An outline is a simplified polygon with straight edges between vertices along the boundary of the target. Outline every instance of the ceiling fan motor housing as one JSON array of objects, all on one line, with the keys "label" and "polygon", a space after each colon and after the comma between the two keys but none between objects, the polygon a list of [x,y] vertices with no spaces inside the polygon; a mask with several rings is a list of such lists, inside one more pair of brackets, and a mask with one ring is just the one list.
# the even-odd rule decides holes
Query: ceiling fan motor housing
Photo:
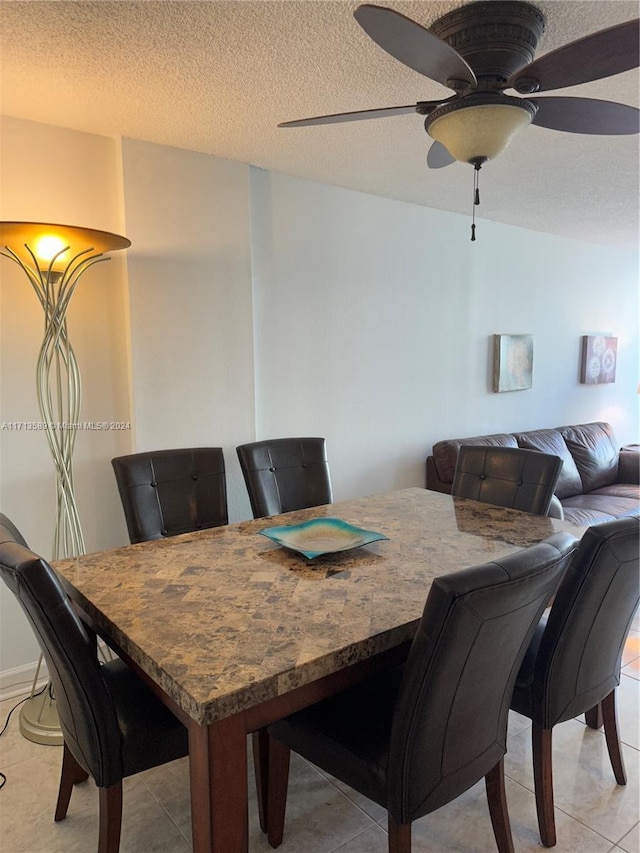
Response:
[{"label": "ceiling fan motor housing", "polygon": [[[533,61],[539,38],[544,33],[545,19],[541,11],[531,4],[514,0],[479,0],[448,13],[434,22],[429,31],[446,42],[462,56],[475,73],[481,88],[494,88],[491,83],[497,83],[496,89],[521,68]],[[452,88],[460,89],[455,80],[451,82]]]}]

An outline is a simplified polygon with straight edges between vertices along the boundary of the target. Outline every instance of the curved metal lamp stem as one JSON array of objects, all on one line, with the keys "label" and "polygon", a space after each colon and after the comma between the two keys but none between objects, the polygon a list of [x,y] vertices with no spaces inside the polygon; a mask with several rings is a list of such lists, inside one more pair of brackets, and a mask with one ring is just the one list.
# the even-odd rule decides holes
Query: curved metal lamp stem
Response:
[{"label": "curved metal lamp stem", "polygon": [[[130,241],[117,235],[69,226],[42,225],[37,223],[4,223],[0,224],[0,236],[13,243],[13,248],[6,244],[0,254],[14,261],[28,277],[44,312],[44,332],[36,367],[36,389],[42,424],[53,460],[56,480],[56,519],[52,550],[53,559],[69,558],[86,552],[75,495],[72,461],[80,415],[82,388],[79,366],[69,338],[67,327],[67,313],[73,294],[82,274],[93,264],[109,259],[102,252],[129,247]],[[63,742],[51,684],[36,694],[36,687],[42,661],[41,654],[37,667],[30,698],[23,706],[20,716],[20,730],[27,739],[44,744],[59,744]],[[44,264],[39,263],[33,247],[43,231],[61,234],[58,247]],[[71,242],[80,246],[69,261]]]},{"label": "curved metal lamp stem", "polygon": [[34,262],[33,266],[26,263],[10,248],[0,253],[13,260],[23,269],[34,289],[44,311],[44,333],[36,368],[37,397],[44,430],[53,460],[56,477],[56,523],[53,542],[52,555],[54,560],[83,554],[86,550],[75,497],[72,461],[79,421],[82,391],[80,372],[77,360],[69,339],[66,316],[73,294],[83,272],[94,264],[109,259],[103,256],[84,257],[86,250],[73,257],[61,273],[53,270],[53,260],[46,271],[39,271],[34,253],[26,247]]}]

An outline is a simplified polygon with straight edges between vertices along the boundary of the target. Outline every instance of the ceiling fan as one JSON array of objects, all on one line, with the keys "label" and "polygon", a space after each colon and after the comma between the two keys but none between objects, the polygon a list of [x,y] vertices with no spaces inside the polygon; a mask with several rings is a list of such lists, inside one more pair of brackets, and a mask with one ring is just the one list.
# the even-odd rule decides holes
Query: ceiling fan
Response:
[{"label": "ceiling fan", "polygon": [[[373,40],[394,58],[421,74],[453,90],[451,97],[403,106],[361,110],[283,122],[278,127],[301,127],[394,116],[415,112],[425,116],[425,130],[434,140],[427,157],[428,167],[438,169],[459,160],[475,166],[475,204],[479,204],[476,175],[482,164],[503,152],[514,134],[531,123],[554,130],[586,134],[625,135],[640,132],[640,111],[636,107],[609,101],[567,96],[537,97],[537,93],[568,87],[618,74],[640,66],[639,18],[580,38],[534,60],[538,40],[544,31],[545,19],[541,11],[531,4],[517,0],[477,0],[445,14],[427,29],[393,9],[369,4],[360,5],[353,13],[358,23]],[[506,90],[515,90],[518,96],[504,94]]]},{"label": "ceiling fan", "polygon": [[[609,77],[640,65],[639,19],[635,19],[592,34],[563,46],[534,61],[537,43],[544,30],[545,20],[542,12],[529,3],[510,0],[478,0],[448,13],[436,21],[429,30],[392,9],[369,4],[360,5],[354,13],[356,20],[377,44],[405,65],[453,90],[454,94],[447,98],[403,106],[356,111],[283,122],[278,127],[299,127],[392,116],[415,112],[426,116],[425,129],[435,140],[428,159],[429,167],[438,168],[457,160],[468,162],[491,159],[504,150],[510,138],[511,132],[500,149],[495,151],[495,139],[482,139],[471,157],[467,156],[470,140],[454,138],[442,126],[455,124],[441,119],[458,114],[460,130],[454,137],[469,136],[475,128],[465,126],[474,116],[460,116],[468,108],[484,107],[484,125],[499,119],[504,107],[509,114],[516,110],[522,114],[511,117],[517,128],[531,123],[556,130],[576,133],[616,135],[638,133],[640,129],[640,110],[627,105],[594,99],[565,97],[521,98],[505,95],[503,90],[512,89],[525,96]],[[488,136],[505,135],[496,131]]]}]

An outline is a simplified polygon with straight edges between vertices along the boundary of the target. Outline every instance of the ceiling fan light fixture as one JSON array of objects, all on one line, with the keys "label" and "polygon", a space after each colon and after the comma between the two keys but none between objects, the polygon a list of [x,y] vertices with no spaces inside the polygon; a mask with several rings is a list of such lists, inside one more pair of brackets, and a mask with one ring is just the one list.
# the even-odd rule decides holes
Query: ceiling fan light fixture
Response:
[{"label": "ceiling fan light fixture", "polygon": [[425,120],[425,129],[432,138],[442,144],[457,161],[475,164],[494,159],[504,151],[515,134],[529,125],[536,114],[537,108],[534,104],[524,99],[506,96],[499,93],[484,93],[468,96],[453,103],[443,105],[432,112]]}]

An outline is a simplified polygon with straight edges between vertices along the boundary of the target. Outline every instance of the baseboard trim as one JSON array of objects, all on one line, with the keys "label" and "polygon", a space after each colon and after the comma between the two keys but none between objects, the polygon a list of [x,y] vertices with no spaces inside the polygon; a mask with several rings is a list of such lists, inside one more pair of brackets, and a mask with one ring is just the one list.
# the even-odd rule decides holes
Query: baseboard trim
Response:
[{"label": "baseboard trim", "polygon": [[[28,695],[31,691],[37,668],[38,661],[34,661],[28,664],[6,670],[0,672],[0,701],[17,697]],[[46,685],[48,678],[47,662],[43,661],[41,666],[37,685],[37,689]]]},{"label": "baseboard trim", "polygon": [[[0,701],[28,695],[32,689],[33,681],[37,670],[38,660],[31,663],[10,669],[0,671]],[[49,679],[46,661],[43,660],[40,670],[36,690],[46,685]],[[109,660],[108,652],[104,651],[109,648],[100,640],[98,641],[99,661]]]}]

